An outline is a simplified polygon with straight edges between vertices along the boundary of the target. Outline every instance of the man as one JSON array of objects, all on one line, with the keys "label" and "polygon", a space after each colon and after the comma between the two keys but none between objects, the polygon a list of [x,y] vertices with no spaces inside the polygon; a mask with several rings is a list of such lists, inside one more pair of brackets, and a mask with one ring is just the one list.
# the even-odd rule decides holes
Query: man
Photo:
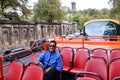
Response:
[{"label": "man", "polygon": [[61,71],[62,73],[63,67],[62,58],[60,54],[55,51],[57,45],[55,41],[54,40],[50,42],[49,47],[49,51],[46,51],[42,53],[41,54],[37,59],[37,64],[38,62],[42,63],[41,69],[42,68],[44,72],[44,80],[60,80],[58,79],[57,79],[60,73]]}]

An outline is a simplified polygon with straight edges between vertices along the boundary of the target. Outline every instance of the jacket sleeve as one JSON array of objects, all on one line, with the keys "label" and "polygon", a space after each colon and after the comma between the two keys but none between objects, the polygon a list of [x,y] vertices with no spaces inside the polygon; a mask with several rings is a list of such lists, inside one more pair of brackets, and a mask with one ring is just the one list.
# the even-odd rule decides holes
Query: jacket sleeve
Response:
[{"label": "jacket sleeve", "polygon": [[62,72],[63,68],[63,64],[61,55],[59,53],[59,58],[58,56],[57,62],[56,69],[61,72]]}]

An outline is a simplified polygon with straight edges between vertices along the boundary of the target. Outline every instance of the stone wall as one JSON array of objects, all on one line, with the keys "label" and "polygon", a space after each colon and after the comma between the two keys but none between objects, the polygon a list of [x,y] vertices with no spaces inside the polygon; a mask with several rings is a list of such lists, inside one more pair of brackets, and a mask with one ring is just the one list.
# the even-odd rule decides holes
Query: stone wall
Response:
[{"label": "stone wall", "polygon": [[39,22],[33,22],[17,21],[0,21],[0,46],[1,44],[0,49],[1,50],[17,47],[29,47],[29,42],[32,40],[44,38],[49,37],[64,35],[67,35],[75,32],[77,28],[77,27],[74,23],[72,24],[64,23],[60,24],[62,23],[57,23],[51,24]]}]

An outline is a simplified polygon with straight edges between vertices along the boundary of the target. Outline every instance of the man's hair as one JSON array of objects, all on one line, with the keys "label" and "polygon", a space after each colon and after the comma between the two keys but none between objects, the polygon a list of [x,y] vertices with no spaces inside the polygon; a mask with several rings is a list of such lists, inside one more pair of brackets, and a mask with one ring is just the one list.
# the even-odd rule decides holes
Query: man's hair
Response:
[{"label": "man's hair", "polygon": [[53,41],[50,41],[50,43],[54,43],[56,47],[57,44],[55,40],[51,40]]}]

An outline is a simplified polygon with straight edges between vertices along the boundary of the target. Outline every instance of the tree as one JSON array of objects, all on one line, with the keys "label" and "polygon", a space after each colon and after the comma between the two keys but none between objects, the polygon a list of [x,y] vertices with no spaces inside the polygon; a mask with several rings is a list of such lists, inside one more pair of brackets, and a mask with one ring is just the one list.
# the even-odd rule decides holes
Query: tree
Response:
[{"label": "tree", "polygon": [[110,18],[109,15],[110,10],[106,8],[100,9],[102,10],[93,9],[89,8],[89,9],[80,10],[73,14],[71,14],[68,16],[67,16],[66,20],[70,22],[77,22],[78,26],[78,28],[82,28],[85,26],[83,26],[85,22],[90,20],[97,19],[109,19]]},{"label": "tree", "polygon": [[30,15],[28,14],[31,14],[31,12],[28,7],[27,4],[28,0],[0,0],[0,18],[3,19],[15,20],[19,20],[20,19],[20,15],[18,14],[22,13],[20,14],[26,18]]},{"label": "tree", "polygon": [[53,23],[55,21],[61,22],[63,20],[65,12],[64,14],[64,12],[61,8],[61,5],[59,0],[38,0],[38,2],[34,7],[34,20],[47,21],[49,23]]},{"label": "tree", "polygon": [[111,18],[117,19],[120,20],[120,0],[109,0],[109,3],[111,6],[112,7],[110,13]]}]

